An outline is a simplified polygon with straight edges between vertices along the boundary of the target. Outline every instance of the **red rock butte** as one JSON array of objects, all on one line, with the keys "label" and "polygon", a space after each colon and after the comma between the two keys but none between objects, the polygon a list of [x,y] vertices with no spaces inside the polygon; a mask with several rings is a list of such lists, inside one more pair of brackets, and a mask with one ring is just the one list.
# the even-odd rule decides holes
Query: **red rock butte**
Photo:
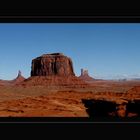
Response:
[{"label": "red rock butte", "polygon": [[31,77],[30,77],[23,82],[22,85],[30,86],[41,85],[50,86],[52,85],[57,86],[61,86],[84,87],[88,85],[88,84],[79,78],[75,76],[74,70],[73,68],[73,64],[71,58],[68,57],[61,53],[53,53],[51,54],[45,54],[32,60],[31,73]]},{"label": "red rock butte", "polygon": [[89,76],[88,71],[88,70],[81,69],[81,76],[80,74],[79,78],[87,82],[91,82],[95,81],[95,79]]},{"label": "red rock butte", "polygon": [[75,74],[73,68],[73,64],[71,58],[68,57],[63,55],[63,53],[53,53],[51,54],[45,54],[32,60],[31,76],[56,76],[54,75],[59,76],[75,76]]}]

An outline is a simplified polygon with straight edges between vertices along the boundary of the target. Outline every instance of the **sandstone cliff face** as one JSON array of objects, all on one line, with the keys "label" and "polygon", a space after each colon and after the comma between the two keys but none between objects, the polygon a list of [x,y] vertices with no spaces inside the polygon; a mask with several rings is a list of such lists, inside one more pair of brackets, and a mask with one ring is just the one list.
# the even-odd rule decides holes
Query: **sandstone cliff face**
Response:
[{"label": "sandstone cliff face", "polygon": [[32,60],[31,76],[51,76],[55,75],[60,76],[73,76],[75,75],[73,69],[73,65],[71,59],[69,57],[65,56],[61,53],[54,53],[52,54],[45,54]]}]

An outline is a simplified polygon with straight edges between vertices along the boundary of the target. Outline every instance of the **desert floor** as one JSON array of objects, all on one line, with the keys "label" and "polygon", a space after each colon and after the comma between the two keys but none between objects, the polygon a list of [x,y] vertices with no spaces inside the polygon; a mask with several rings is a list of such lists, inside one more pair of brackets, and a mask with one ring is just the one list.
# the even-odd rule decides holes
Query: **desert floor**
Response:
[{"label": "desert floor", "polygon": [[96,81],[92,83],[91,82],[89,87],[74,88],[67,86],[48,86],[50,87],[44,86],[10,86],[11,85],[4,86],[0,86],[0,117],[87,117],[89,116],[86,111],[86,108],[82,102],[82,99],[97,99],[106,100],[119,103],[126,102],[129,100],[138,99],[140,98],[140,91],[133,91],[133,87],[137,86],[138,88],[140,85],[140,81]]}]

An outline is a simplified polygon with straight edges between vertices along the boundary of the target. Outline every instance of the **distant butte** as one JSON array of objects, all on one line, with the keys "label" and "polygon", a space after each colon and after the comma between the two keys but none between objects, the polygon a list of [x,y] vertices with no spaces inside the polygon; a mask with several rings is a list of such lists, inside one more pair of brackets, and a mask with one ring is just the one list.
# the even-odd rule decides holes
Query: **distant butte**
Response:
[{"label": "distant butte", "polygon": [[91,82],[95,81],[95,79],[89,76],[88,71],[88,70],[81,69],[81,76],[80,74],[79,78],[87,82]]},{"label": "distant butte", "polygon": [[25,79],[22,75],[21,71],[19,69],[17,77],[15,79],[11,80],[0,80],[0,84],[1,86],[8,85],[14,85],[19,84],[25,80]]},{"label": "distant butte", "polygon": [[26,79],[22,76],[22,74],[20,70],[18,71],[18,75],[13,81],[12,79],[12,83],[17,84],[22,82]]}]

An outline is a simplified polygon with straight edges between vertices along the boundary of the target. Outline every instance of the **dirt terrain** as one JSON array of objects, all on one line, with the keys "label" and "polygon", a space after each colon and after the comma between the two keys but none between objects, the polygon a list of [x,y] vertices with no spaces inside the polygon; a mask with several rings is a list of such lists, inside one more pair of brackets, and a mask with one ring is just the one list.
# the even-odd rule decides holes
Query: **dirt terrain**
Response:
[{"label": "dirt terrain", "polygon": [[8,117],[12,116],[21,117],[89,117],[89,115],[86,111],[86,108],[82,102],[83,98],[84,99],[90,100],[88,99],[103,100],[113,102],[120,104],[127,102],[130,100],[139,99],[140,97],[140,81],[127,81],[123,82],[117,81],[99,81],[97,80],[92,83],[89,87],[77,87],[77,88],[69,86],[39,86],[41,85],[35,86],[27,86],[19,85],[13,86],[15,85],[0,86],[0,116],[3,117]]}]

